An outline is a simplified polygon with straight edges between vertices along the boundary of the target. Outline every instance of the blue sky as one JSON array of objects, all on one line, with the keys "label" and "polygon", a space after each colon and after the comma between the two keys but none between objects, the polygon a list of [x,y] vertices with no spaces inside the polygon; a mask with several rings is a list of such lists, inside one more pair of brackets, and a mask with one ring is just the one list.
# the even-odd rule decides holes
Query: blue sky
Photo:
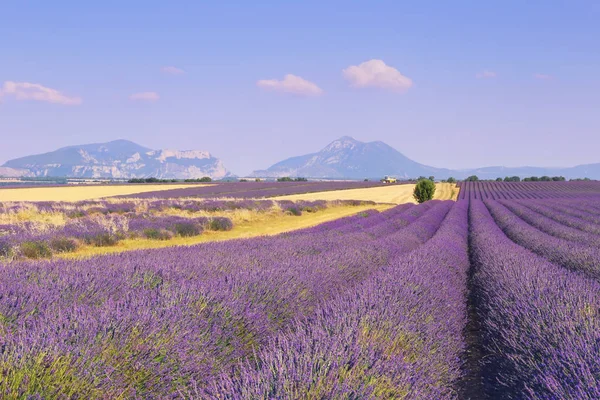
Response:
[{"label": "blue sky", "polygon": [[[190,1],[4,1],[0,5],[0,161],[64,146],[125,138],[153,148],[198,149],[212,151],[234,173],[243,174],[291,156],[316,151],[340,136],[349,135],[364,141],[383,140],[416,161],[438,167],[459,168],[501,165],[566,166],[600,161],[600,3],[591,1],[415,1],[411,2],[391,1],[246,1],[212,2]],[[370,60],[380,60],[385,68],[373,76]],[[281,82],[288,73],[300,77],[286,85]]]}]

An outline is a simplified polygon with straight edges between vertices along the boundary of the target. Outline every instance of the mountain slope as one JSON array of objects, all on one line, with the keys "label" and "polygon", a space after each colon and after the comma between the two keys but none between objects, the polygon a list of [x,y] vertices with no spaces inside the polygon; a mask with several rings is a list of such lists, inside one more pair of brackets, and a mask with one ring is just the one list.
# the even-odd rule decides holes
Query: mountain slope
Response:
[{"label": "mountain slope", "polygon": [[166,179],[173,178],[194,178],[206,176],[217,179],[230,175],[221,161],[204,151],[153,150],[126,140],[117,140],[112,142],[63,147],[53,152],[23,157],[6,162],[3,167],[21,170],[27,170],[29,176],[48,176],[128,178],[155,177]]},{"label": "mountain slope", "polygon": [[476,175],[481,179],[496,179],[497,177],[518,176],[522,178],[532,176],[563,176],[567,178],[579,178],[588,177],[592,179],[600,179],[600,163],[584,165],[568,168],[520,167],[486,167],[474,169],[454,170],[432,167],[415,162],[388,145],[380,141],[364,143],[347,136],[334,141],[319,152],[290,158],[277,163],[265,170],[254,171],[252,176],[261,177],[279,177],[288,176],[314,178],[345,178],[349,179],[380,178],[386,175],[391,175],[401,179],[434,176],[438,179],[445,179],[451,176],[461,180],[472,175]]},{"label": "mountain slope", "polygon": [[319,152],[302,156],[290,158],[275,164],[266,170],[253,171],[253,176],[270,177],[293,176],[299,176],[317,178],[347,178],[356,179],[380,177],[387,175],[393,175],[399,178],[408,178],[431,175],[438,176],[448,175],[450,170],[431,167],[413,161],[388,145],[380,141],[366,143],[358,141],[350,137],[346,136],[331,143]]}]

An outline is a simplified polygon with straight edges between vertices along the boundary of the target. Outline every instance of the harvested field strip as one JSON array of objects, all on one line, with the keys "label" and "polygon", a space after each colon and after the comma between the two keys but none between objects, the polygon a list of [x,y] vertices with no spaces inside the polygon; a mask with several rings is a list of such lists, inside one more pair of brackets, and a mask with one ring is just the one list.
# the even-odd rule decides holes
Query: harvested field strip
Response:
[{"label": "harvested field strip", "polygon": [[71,202],[122,195],[131,195],[141,193],[163,191],[195,187],[206,186],[199,184],[162,184],[152,185],[137,184],[135,185],[99,185],[46,187],[36,188],[10,188],[0,189],[0,202],[14,202],[25,201],[29,202],[52,201],[62,201]]},{"label": "harvested field strip", "polygon": [[[417,203],[413,197],[414,184],[404,184],[402,185],[393,185],[369,188],[353,189],[330,191],[282,196],[271,198],[277,200],[359,200],[398,204],[409,203]],[[442,183],[437,183],[434,199],[441,200],[456,200],[459,190],[454,184]]]}]

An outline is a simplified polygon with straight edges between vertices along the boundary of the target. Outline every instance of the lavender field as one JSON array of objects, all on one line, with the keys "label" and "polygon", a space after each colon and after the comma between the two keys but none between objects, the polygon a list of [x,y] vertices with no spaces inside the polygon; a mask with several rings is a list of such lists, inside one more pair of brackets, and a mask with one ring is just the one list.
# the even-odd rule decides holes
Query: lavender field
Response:
[{"label": "lavender field", "polygon": [[[381,212],[371,210],[308,228],[273,236],[173,248],[134,251],[79,260],[6,260],[0,264],[0,398],[89,398],[322,399],[600,399],[600,185],[596,182],[551,182],[525,183],[462,183],[458,202],[431,200],[419,205],[403,204]],[[144,203],[148,214],[174,206],[199,207],[198,203],[168,199]],[[201,207],[269,207],[269,200],[224,204],[214,201]],[[126,216],[128,200],[93,207],[120,208],[105,215]],[[135,231],[155,222],[146,215],[129,221]],[[288,207],[319,207],[323,204],[292,204]],[[37,206],[65,210],[65,205],[47,204]]]},{"label": "lavender field", "polygon": [[197,187],[145,192],[131,195],[119,196],[126,198],[177,198],[186,197],[209,198],[260,198],[328,191],[376,187],[385,185],[380,182],[336,181],[327,182],[311,181],[300,181],[298,182],[234,182],[202,185]]}]

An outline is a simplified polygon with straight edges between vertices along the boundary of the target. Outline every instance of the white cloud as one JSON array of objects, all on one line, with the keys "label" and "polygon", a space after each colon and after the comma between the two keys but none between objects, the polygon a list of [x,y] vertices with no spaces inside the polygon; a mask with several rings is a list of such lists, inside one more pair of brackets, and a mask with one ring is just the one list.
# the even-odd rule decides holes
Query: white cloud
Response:
[{"label": "white cloud", "polygon": [[374,87],[393,90],[399,92],[405,92],[413,85],[413,81],[409,78],[403,75],[396,68],[386,65],[383,60],[373,59],[362,63],[357,66],[350,66],[342,71],[344,78],[350,82],[351,86],[358,88]]},{"label": "white cloud", "polygon": [[533,75],[535,79],[544,80],[548,80],[552,79],[552,76],[548,74],[535,73],[534,75]]},{"label": "white cloud", "polygon": [[496,78],[497,76],[496,72],[487,70],[485,70],[476,74],[476,78],[479,79]]},{"label": "white cloud", "polygon": [[70,97],[63,94],[60,91],[37,84],[26,82],[21,82],[5,81],[0,89],[0,98],[10,96],[14,96],[17,101],[30,100],[46,102],[65,105],[79,105],[82,103],[82,99],[78,97]]},{"label": "white cloud", "polygon": [[138,93],[135,93],[130,96],[130,100],[137,101],[147,101],[151,102],[158,101],[160,97],[157,92],[142,92]]},{"label": "white cloud", "polygon": [[307,96],[320,96],[324,91],[314,83],[292,74],[286,74],[283,80],[272,79],[268,80],[260,80],[257,82],[257,86],[264,89],[284,92]]},{"label": "white cloud", "polygon": [[162,67],[161,70],[164,73],[174,75],[178,75],[185,74],[185,71],[182,69],[172,66],[164,66],[166,67]]}]

